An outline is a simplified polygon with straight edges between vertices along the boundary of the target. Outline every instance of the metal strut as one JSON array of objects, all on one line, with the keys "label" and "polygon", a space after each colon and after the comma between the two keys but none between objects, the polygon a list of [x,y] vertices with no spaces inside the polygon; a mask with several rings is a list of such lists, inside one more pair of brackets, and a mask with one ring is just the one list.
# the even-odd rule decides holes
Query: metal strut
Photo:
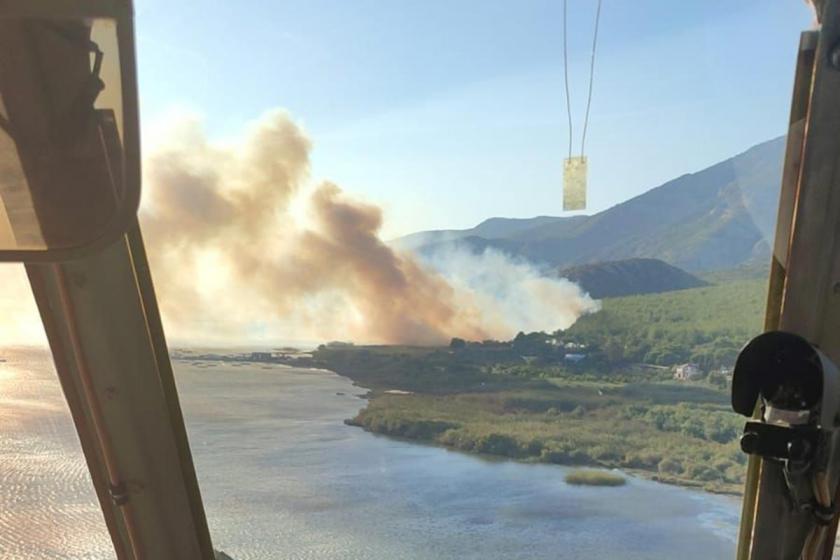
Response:
[{"label": "metal strut", "polygon": [[[836,363],[840,362],[840,258],[840,0],[818,0],[814,3],[820,23],[820,30],[803,32],[794,88],[768,299],[766,328],[794,333],[811,342]],[[746,483],[737,558],[741,560],[829,560],[833,553],[838,521],[837,504],[840,498],[840,426],[834,426],[821,444],[823,451],[814,458],[815,464],[803,470],[791,470],[790,461],[751,456]],[[804,505],[796,495],[809,496]]]}]

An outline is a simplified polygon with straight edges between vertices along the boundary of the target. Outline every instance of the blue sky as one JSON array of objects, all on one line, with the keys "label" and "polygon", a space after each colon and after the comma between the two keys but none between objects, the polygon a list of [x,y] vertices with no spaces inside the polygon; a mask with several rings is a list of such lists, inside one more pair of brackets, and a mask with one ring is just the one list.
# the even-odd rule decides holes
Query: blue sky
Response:
[{"label": "blue sky", "polygon": [[[386,237],[423,229],[469,227],[490,216],[561,215],[562,162],[568,151],[562,59],[562,3],[558,0],[415,0],[225,0],[141,0],[136,5],[142,118],[146,124],[162,120],[175,106],[202,114],[209,133],[220,140],[237,134],[245,123],[274,107],[285,107],[313,138],[313,179],[331,179],[353,194],[380,205],[386,210]],[[590,159],[590,212],[601,210],[684,173],[694,171],[784,133],[799,32],[810,25],[811,15],[802,0],[604,0],[587,154]],[[583,114],[596,0],[569,0],[570,73],[576,152]]]}]

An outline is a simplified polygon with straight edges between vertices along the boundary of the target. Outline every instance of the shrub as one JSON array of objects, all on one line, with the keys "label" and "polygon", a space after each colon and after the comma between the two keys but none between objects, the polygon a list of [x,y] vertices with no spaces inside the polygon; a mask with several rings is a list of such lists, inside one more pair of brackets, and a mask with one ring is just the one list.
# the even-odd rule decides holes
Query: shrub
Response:
[{"label": "shrub", "polygon": [[505,456],[514,457],[522,455],[519,445],[516,439],[506,435],[493,433],[488,435],[480,437],[476,442],[475,448],[478,452]]},{"label": "shrub", "polygon": [[683,470],[683,467],[680,461],[670,458],[665,458],[660,461],[658,465],[658,470],[661,474],[678,475],[682,474]]},{"label": "shrub", "polygon": [[625,455],[624,461],[624,465],[630,468],[649,469],[658,468],[658,466],[662,461],[662,457],[659,453],[643,452],[630,452]]},{"label": "shrub", "polygon": [[575,485],[598,486],[621,486],[626,484],[626,479],[622,476],[618,474],[610,472],[593,470],[576,470],[566,474],[565,481],[569,484]]},{"label": "shrub", "polygon": [[688,469],[688,475],[693,479],[703,481],[723,481],[723,475],[715,469],[706,465],[691,465]]}]

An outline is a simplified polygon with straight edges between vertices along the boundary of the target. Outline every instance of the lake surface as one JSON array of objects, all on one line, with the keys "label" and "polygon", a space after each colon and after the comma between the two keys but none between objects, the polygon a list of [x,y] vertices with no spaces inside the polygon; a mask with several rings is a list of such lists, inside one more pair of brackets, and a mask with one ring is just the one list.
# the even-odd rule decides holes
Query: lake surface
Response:
[{"label": "lake surface", "polygon": [[[175,362],[176,376],[215,546],[239,560],[274,559],[488,559],[701,559],[734,557],[739,501],[632,478],[620,488],[573,487],[564,483],[564,467],[488,460],[442,449],[376,436],[342,424],[365,404],[357,395],[365,391],[333,373],[253,364]],[[0,368],[0,559],[65,558],[96,560],[113,558],[72,425],[46,352],[2,350]]]}]

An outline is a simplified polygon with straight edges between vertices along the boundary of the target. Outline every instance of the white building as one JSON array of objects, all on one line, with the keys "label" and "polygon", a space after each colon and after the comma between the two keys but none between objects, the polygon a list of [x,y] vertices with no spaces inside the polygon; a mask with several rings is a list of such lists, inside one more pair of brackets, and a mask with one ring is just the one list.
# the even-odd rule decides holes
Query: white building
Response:
[{"label": "white building", "polygon": [[684,380],[682,381],[697,379],[703,376],[703,372],[697,364],[691,363],[686,363],[675,367],[673,378],[679,380]]}]

